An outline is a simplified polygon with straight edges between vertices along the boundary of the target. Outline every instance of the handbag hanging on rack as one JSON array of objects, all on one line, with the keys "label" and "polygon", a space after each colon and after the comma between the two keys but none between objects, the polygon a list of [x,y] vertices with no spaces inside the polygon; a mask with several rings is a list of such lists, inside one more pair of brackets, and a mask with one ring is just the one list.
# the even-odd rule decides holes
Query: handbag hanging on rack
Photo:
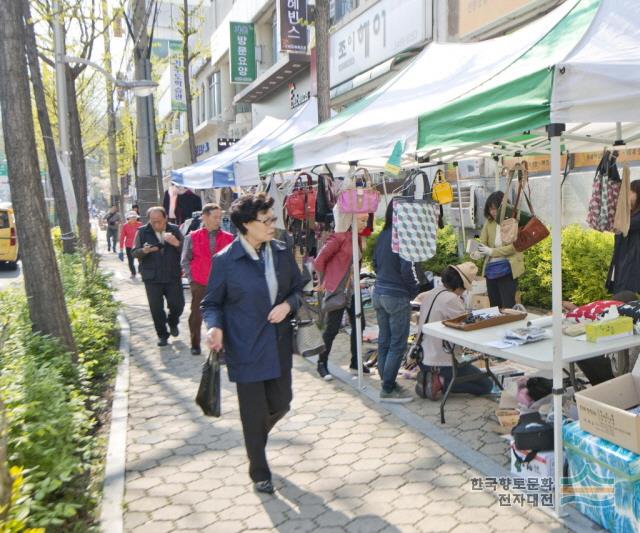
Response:
[{"label": "handbag hanging on rack", "polygon": [[[431,192],[427,175],[421,171],[410,175],[407,179],[408,185],[415,184],[416,188],[413,197],[397,197],[393,199],[393,212],[394,220],[392,236],[392,251],[394,242],[397,238],[397,246],[400,257],[411,262],[419,262],[428,260],[436,254],[436,235],[438,227],[438,205],[431,200]],[[422,183],[422,192],[419,191],[418,183]],[[416,182],[416,178],[422,178],[421,182]]]},{"label": "handbag hanging on rack", "polygon": [[617,167],[616,162],[618,155],[617,150],[612,153],[608,150],[604,150],[602,158],[597,168],[592,187],[592,194],[589,205],[587,219],[587,224],[593,229],[600,231],[613,231],[618,198],[620,193],[621,185],[620,176]]},{"label": "handbag hanging on rack", "polygon": [[[289,217],[298,220],[312,220],[315,218],[316,198],[316,192],[313,187],[313,183],[311,175],[307,173],[301,173],[297,178],[292,191],[285,201],[285,209]],[[308,183],[303,184],[303,177],[306,177]]]},{"label": "handbag hanging on rack", "polygon": [[443,170],[439,169],[436,173],[432,187],[432,199],[441,205],[445,205],[451,203],[453,200],[453,190],[451,184],[446,179]]},{"label": "handbag hanging on rack", "polygon": [[[528,180],[528,173],[525,168],[525,173],[523,173],[522,179],[519,183],[518,198],[517,202],[522,192],[529,208],[531,218],[524,227],[519,228],[516,240],[513,243],[514,249],[519,252],[523,252],[549,236],[549,231],[542,221],[536,217],[530,198],[530,190]],[[529,194],[526,193],[528,189]]]},{"label": "handbag hanging on rack", "polygon": [[517,239],[518,231],[519,213],[518,208],[520,193],[520,188],[514,205],[511,210],[512,215],[506,218],[507,205],[509,201],[509,195],[514,177],[517,177],[519,184],[522,171],[522,166],[518,162],[509,173],[507,188],[504,194],[500,209],[499,218],[500,222],[499,228],[502,245],[507,245],[511,244]]},{"label": "handbag hanging on rack", "polygon": [[[376,213],[380,198],[379,192],[373,186],[371,176],[367,169],[362,167],[355,170],[353,177],[353,186],[341,189],[338,199],[338,204],[341,212],[347,214],[357,214]],[[359,172],[362,172],[364,180],[364,186],[360,187],[356,184]]]}]

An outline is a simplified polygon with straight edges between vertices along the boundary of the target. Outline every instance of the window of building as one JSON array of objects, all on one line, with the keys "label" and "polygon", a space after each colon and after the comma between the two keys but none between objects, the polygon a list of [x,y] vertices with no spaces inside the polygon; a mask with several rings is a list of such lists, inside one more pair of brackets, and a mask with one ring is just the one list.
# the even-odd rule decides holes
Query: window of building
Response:
[{"label": "window of building", "polygon": [[350,12],[357,8],[359,4],[359,0],[330,0],[330,20],[332,25],[337,23],[346,15]]},{"label": "window of building", "polygon": [[205,83],[201,84],[200,93],[200,99],[201,103],[199,117],[199,123],[205,122],[206,118],[206,94]]},{"label": "window of building", "polygon": [[208,118],[212,119],[221,115],[222,113],[221,90],[221,76],[218,70],[208,77]]},{"label": "window of building", "polygon": [[277,63],[279,57],[278,34],[278,25],[277,10],[273,13],[272,24],[272,64]]}]

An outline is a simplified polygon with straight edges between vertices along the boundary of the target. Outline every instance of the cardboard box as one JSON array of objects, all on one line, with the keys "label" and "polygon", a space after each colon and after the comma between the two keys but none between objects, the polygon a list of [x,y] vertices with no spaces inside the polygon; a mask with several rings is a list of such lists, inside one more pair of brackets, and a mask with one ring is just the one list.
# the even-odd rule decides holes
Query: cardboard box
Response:
[{"label": "cardboard box", "polygon": [[568,472],[563,484],[563,502],[574,504],[579,511],[609,531],[617,533],[637,533],[640,520],[640,456],[628,450],[622,450],[619,446],[581,430],[577,421],[563,425],[563,435]]},{"label": "cardboard box", "polygon": [[541,479],[546,478],[554,479],[554,451],[548,451],[538,452],[531,461],[526,463],[518,461],[517,457],[524,460],[529,452],[528,450],[520,450],[516,448],[512,439],[510,445],[511,467],[511,473],[520,478],[537,478]]},{"label": "cardboard box", "polygon": [[615,319],[585,324],[585,326],[587,341],[592,342],[596,342],[606,341],[627,336],[633,335],[633,318],[624,316]]},{"label": "cardboard box", "polygon": [[585,431],[614,443],[626,449],[640,454],[640,416],[626,411],[640,404],[640,364],[636,364],[632,373],[626,374],[576,393],[576,397],[580,427]]}]

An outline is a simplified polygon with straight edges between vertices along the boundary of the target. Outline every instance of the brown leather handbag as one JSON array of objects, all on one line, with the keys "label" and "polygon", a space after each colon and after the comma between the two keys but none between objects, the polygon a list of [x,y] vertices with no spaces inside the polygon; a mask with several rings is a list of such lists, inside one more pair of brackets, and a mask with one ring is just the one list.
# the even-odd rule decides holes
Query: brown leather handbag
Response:
[{"label": "brown leather handbag", "polygon": [[[516,251],[523,252],[548,237],[550,233],[548,229],[541,220],[536,217],[529,197],[530,191],[528,180],[528,173],[525,168],[519,183],[518,198],[523,194],[528,205],[531,216],[531,219],[523,227],[519,228],[516,240],[512,243]],[[526,193],[529,189],[529,194]]]}]

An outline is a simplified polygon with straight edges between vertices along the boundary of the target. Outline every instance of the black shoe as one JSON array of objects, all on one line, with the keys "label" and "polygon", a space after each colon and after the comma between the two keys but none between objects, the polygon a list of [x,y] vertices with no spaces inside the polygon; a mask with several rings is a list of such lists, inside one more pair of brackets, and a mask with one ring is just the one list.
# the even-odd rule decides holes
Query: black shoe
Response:
[{"label": "black shoe", "polygon": [[163,347],[168,345],[168,338],[166,337],[160,337],[157,343],[157,346]]},{"label": "black shoe", "polygon": [[[350,368],[349,366],[351,372],[357,374],[358,371],[357,366],[353,365],[352,367],[350,364]],[[370,374],[370,370],[367,366],[363,366],[363,374]]]},{"label": "black shoe", "polygon": [[333,376],[329,373],[326,362],[319,361],[317,365],[317,371],[320,377],[326,381],[329,381],[333,379]]},{"label": "black shoe", "polygon": [[254,487],[256,492],[268,494],[274,494],[275,490],[271,481],[272,480],[265,480],[263,481],[255,482]]},{"label": "black shoe", "polygon": [[177,325],[173,326],[170,326],[170,335],[174,337],[178,337],[179,335],[179,329]]},{"label": "black shoe", "polygon": [[191,350],[191,354],[195,356],[201,355],[201,349],[198,347],[192,347]]}]

